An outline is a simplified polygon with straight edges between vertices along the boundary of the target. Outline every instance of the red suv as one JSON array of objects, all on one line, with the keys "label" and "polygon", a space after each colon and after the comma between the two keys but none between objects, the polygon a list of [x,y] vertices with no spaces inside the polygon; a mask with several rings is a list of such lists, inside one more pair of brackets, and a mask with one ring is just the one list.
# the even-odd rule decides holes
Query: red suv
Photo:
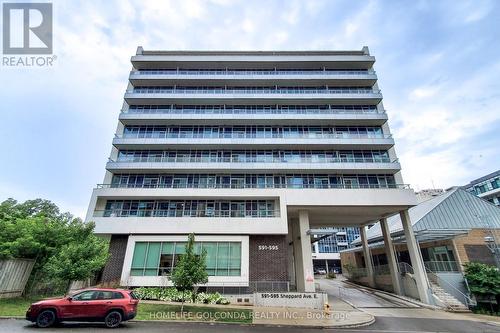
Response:
[{"label": "red suv", "polygon": [[131,291],[118,289],[106,289],[97,288],[80,291],[72,296],[59,299],[49,299],[40,301],[32,304],[29,308],[26,314],[26,319],[30,321],[35,322],[38,327],[48,327],[58,322],[65,321],[85,321],[104,322],[107,327],[113,328],[119,326],[122,321],[130,320],[136,316],[137,311],[138,299]]}]

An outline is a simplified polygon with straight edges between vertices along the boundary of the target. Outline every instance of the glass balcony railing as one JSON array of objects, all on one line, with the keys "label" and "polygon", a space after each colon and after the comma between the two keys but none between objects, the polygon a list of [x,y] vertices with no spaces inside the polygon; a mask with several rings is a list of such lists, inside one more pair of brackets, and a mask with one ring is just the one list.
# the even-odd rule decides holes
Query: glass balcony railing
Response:
[{"label": "glass balcony railing", "polygon": [[109,162],[116,163],[277,163],[281,164],[292,163],[321,163],[319,164],[328,163],[398,163],[398,160],[391,161],[389,158],[378,157],[378,158],[351,157],[344,158],[340,157],[336,158],[303,158],[297,159],[275,158],[266,158],[258,159],[255,157],[227,157],[193,156],[177,156],[173,157],[167,156],[139,156],[137,157],[120,157],[115,160],[110,159]]},{"label": "glass balcony railing", "polygon": [[328,69],[322,70],[187,70],[181,69],[177,70],[173,69],[172,70],[164,69],[146,69],[142,70],[130,71],[130,75],[202,75],[200,76],[209,75],[233,76],[264,75],[271,75],[275,76],[286,75],[320,75],[324,76],[329,75],[374,75],[376,71],[370,70],[355,69],[337,70],[332,70]]},{"label": "glass balcony railing", "polygon": [[247,88],[199,87],[137,87],[132,90],[128,90],[127,93],[146,94],[377,94],[381,91],[370,87],[362,88],[341,87],[337,88],[261,88],[263,87]]},{"label": "glass balcony railing", "polygon": [[186,133],[155,132],[151,133],[125,133],[122,135],[115,134],[115,138],[134,139],[388,139],[392,138],[392,134],[386,135],[379,133],[298,133],[293,135],[289,135],[282,133],[263,133],[261,134],[253,132],[239,133],[208,133],[200,132],[196,133],[190,132]]},{"label": "glass balcony railing", "polygon": [[160,106],[162,107],[140,108],[130,108],[122,111],[122,113],[133,114],[230,114],[263,114],[267,115],[278,114],[290,114],[294,115],[305,114],[385,114],[385,110],[379,110],[375,108],[350,108],[337,108],[333,107],[327,108],[306,108],[302,109],[270,108],[252,108],[254,109],[242,108],[175,108],[168,106]]},{"label": "glass balcony railing", "polygon": [[96,210],[93,215],[95,217],[218,217],[241,218],[266,218],[279,217],[280,214],[279,210],[242,210],[244,211],[207,209],[205,210],[181,210],[169,209],[165,210],[157,209],[108,209],[104,210]]},{"label": "glass balcony railing", "polygon": [[231,184],[200,184],[178,183],[163,184],[159,183],[153,184],[98,184],[96,188],[144,188],[151,189],[174,188],[198,188],[221,189],[277,189],[281,188],[296,189],[375,189],[408,189],[410,188],[408,184],[361,184],[352,182],[354,183],[336,184],[256,184],[235,183]]},{"label": "glass balcony railing", "polygon": [[459,272],[459,266],[457,262],[455,261],[424,261],[424,267],[433,272]]}]

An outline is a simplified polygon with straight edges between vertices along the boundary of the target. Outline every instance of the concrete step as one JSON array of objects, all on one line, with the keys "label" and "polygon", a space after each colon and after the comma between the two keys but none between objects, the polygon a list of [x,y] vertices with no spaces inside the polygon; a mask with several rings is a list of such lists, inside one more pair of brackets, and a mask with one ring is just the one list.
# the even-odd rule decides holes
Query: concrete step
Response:
[{"label": "concrete step", "polygon": [[436,284],[432,282],[431,283],[430,282],[432,291],[434,295],[445,304],[450,311],[457,312],[470,312],[470,311],[466,306],[453,296],[448,293],[442,288]]}]

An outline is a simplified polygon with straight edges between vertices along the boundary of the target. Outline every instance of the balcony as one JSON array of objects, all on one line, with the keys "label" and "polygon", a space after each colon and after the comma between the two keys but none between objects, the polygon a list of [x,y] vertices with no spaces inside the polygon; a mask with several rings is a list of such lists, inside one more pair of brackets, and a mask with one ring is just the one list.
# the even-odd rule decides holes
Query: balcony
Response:
[{"label": "balcony", "polygon": [[341,70],[249,70],[196,70],[180,69],[176,70],[148,69],[131,71],[129,77],[130,81],[134,86],[143,85],[162,85],[169,84],[192,85],[199,84],[200,80],[206,82],[211,81],[215,84],[223,85],[226,84],[238,86],[239,85],[264,85],[268,84],[291,85],[296,84],[298,80],[305,85],[316,85],[320,84],[339,85],[372,85],[377,81],[377,76],[373,70],[361,70],[357,69]]},{"label": "balcony", "polygon": [[332,135],[326,136],[322,135],[317,137],[306,135],[294,137],[267,137],[247,138],[243,137],[227,138],[171,138],[166,136],[160,137],[132,137],[116,135],[113,141],[113,145],[120,149],[145,149],[149,148],[153,149],[164,148],[165,145],[175,146],[176,149],[182,149],[202,146],[202,149],[243,149],[243,147],[255,149],[271,149],[288,147],[293,146],[294,149],[322,149],[326,148],[343,149],[362,149],[364,148],[386,150],[394,146],[394,140],[391,135],[379,135],[370,137],[366,135],[344,135]]},{"label": "balcony", "polygon": [[132,107],[121,112],[119,118],[124,125],[141,124],[167,124],[175,122],[177,124],[202,124],[211,125],[220,124],[222,119],[227,124],[240,124],[244,120],[246,124],[265,125],[273,124],[294,125],[324,125],[329,123],[340,125],[383,125],[388,118],[384,110],[378,110],[374,107],[363,106],[355,107],[330,106],[326,107],[282,108],[266,108],[260,107],[246,108],[228,107],[212,108],[208,107],[198,108],[193,107],[179,108],[164,105],[156,107],[152,106],[137,108]]},{"label": "balcony", "polygon": [[265,173],[271,170],[282,170],[286,172],[308,173],[319,172],[333,172],[340,171],[343,173],[355,173],[361,171],[368,174],[376,174],[387,173],[392,174],[400,171],[401,167],[398,160],[391,161],[387,158],[382,158],[377,160],[372,158],[339,158],[316,160],[309,157],[299,161],[293,160],[288,161],[283,159],[273,158],[266,160],[249,159],[243,160],[235,158],[187,157],[152,157],[125,158],[116,160],[110,160],[106,166],[107,171],[116,172],[124,171],[131,172],[159,172],[167,169],[173,172],[193,172],[202,170],[207,173],[220,172],[254,172]]},{"label": "balcony", "polygon": [[234,87],[182,87],[178,88],[170,87],[137,87],[132,90],[128,90],[125,94],[125,100],[129,105],[142,104],[164,104],[166,100],[170,103],[181,103],[188,99],[191,104],[196,104],[217,103],[224,104],[228,101],[235,103],[247,104],[257,103],[262,104],[262,101],[269,103],[311,104],[313,102],[319,104],[329,103],[332,104],[340,104],[347,100],[352,104],[364,104],[377,105],[382,99],[381,91],[370,87],[348,87],[322,88],[308,87],[286,88],[273,88],[251,87],[242,88]]},{"label": "balcony", "polygon": [[262,186],[258,184],[200,184],[196,185],[192,184],[186,184],[174,183],[172,184],[98,184],[96,189],[185,189],[189,188],[206,189],[257,189],[261,190],[266,189],[410,189],[409,184],[358,184],[349,183],[337,184],[271,184],[273,185],[266,184]]},{"label": "balcony", "polygon": [[242,211],[220,210],[207,209],[203,210],[189,210],[179,211],[168,209],[164,210],[160,209],[106,209],[104,210],[95,210],[93,216],[96,217],[122,217],[129,218],[146,217],[177,218],[181,217],[184,218],[269,218],[280,217],[280,213],[279,209],[271,210],[246,210]]},{"label": "balcony", "polygon": [[131,60],[134,68],[141,69],[176,68],[188,68],[193,69],[221,67],[233,69],[258,69],[263,67],[268,68],[295,68],[299,69],[312,68],[320,68],[324,66],[328,68],[338,68],[339,64],[342,64],[342,68],[372,68],[376,58],[365,53],[362,49],[361,51],[310,51],[306,52],[298,51],[187,51],[150,52],[144,50],[142,54],[132,56]]}]

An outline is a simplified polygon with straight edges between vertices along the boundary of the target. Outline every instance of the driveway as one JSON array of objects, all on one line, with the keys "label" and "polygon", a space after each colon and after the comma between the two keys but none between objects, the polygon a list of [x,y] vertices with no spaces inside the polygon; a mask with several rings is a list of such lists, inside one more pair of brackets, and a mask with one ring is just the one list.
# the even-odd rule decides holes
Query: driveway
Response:
[{"label": "driveway", "polygon": [[329,296],[329,301],[331,304],[333,310],[339,306],[343,307],[342,302],[349,304],[352,307],[364,309],[371,308],[413,308],[418,307],[413,304],[396,298],[384,297],[384,298],[374,294],[372,291],[349,284],[344,283],[345,279],[340,275],[335,279],[318,278],[316,281],[320,286],[321,290],[325,291]]},{"label": "driveway", "polygon": [[319,283],[321,289],[329,295],[329,302],[333,310],[337,307],[345,307],[344,303],[375,316],[376,322],[360,332],[381,330],[385,332],[500,332],[500,318],[470,313],[454,313],[421,307],[412,303],[390,296],[382,296],[375,294],[373,290],[350,284],[344,283],[345,279],[341,276],[336,279],[328,279],[320,278],[315,281]]}]

